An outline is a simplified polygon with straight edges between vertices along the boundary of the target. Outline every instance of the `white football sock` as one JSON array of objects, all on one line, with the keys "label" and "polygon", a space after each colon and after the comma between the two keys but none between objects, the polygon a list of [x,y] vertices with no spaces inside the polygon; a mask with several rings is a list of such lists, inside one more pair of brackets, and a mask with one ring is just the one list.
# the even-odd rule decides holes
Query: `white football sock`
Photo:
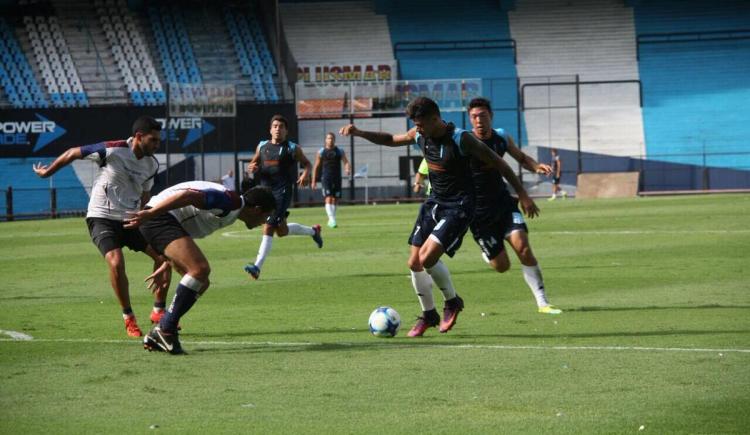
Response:
[{"label": "white football sock", "polygon": [[441,290],[446,301],[456,297],[456,292],[452,282],[450,272],[443,262],[439,260],[433,267],[425,269],[429,274],[434,282]]},{"label": "white football sock", "polygon": [[259,249],[254,265],[261,269],[266,258],[270,253],[272,248],[273,236],[267,235],[263,235],[261,243]]},{"label": "white football sock", "polygon": [[289,223],[287,225],[290,235],[304,235],[311,236],[315,234],[315,231],[310,227],[295,223]]},{"label": "white football sock", "polygon": [[335,221],[336,219],[336,213],[337,205],[335,204],[330,204],[331,213],[330,215],[331,219]]},{"label": "white football sock", "polygon": [[333,220],[334,218],[333,206],[334,205],[326,203],[325,206],[326,213],[328,217],[329,220]]},{"label": "white football sock", "polygon": [[412,283],[419,300],[423,312],[435,309],[434,301],[432,291],[432,280],[428,274],[424,271],[417,272],[411,271]]},{"label": "white football sock", "polygon": [[538,265],[530,266],[521,265],[522,267],[524,278],[532,292],[536,300],[538,307],[544,307],[550,305],[546,298],[545,290],[541,270]]}]

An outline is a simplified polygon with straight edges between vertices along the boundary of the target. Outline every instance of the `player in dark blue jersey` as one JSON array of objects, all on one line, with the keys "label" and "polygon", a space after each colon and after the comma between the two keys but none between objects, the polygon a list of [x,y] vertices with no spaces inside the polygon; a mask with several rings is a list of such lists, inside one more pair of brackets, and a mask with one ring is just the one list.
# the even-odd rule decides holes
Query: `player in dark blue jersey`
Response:
[{"label": "player in dark blue jersey", "polygon": [[320,177],[329,227],[333,228],[337,228],[336,216],[336,212],[338,200],[341,196],[342,181],[341,164],[343,162],[346,175],[350,174],[351,168],[344,151],[335,145],[335,136],[332,132],[326,133],[325,145],[318,151],[315,162],[313,166],[311,187],[315,189],[317,183],[319,170],[322,170]]},{"label": "player in dark blue jersey", "polygon": [[[522,265],[523,275],[535,298],[540,313],[551,314],[560,314],[561,310],[551,305],[547,300],[541,271],[531,248],[528,237],[528,230],[523,217],[517,206],[518,202],[508,191],[504,182],[493,168],[489,167],[479,160],[473,160],[472,165],[477,197],[476,217],[471,226],[473,237],[482,250],[484,259],[497,271],[502,273],[510,269],[510,261],[503,241],[507,241],[516,253]],[[515,144],[511,136],[501,129],[492,129],[493,114],[489,100],[482,98],[474,98],[467,107],[472,128],[472,134],[486,144],[501,157],[508,153],[526,169],[539,174],[548,175],[553,171],[548,165],[539,163],[521,151]]]},{"label": "player in dark blue jersey", "polygon": [[[299,146],[287,139],[288,131],[288,121],[281,115],[274,115],[271,120],[270,127],[271,139],[260,142],[256,149],[256,153],[248,166],[248,172],[256,173],[260,185],[270,188],[276,200],[276,207],[274,212],[268,219],[263,228],[263,236],[255,262],[245,266],[245,271],[249,273],[254,279],[258,279],[262,267],[271,250],[274,233],[281,237],[288,235],[304,235],[311,236],[319,248],[322,248],[321,227],[317,224],[310,227],[295,223],[287,223],[288,210],[292,197],[294,183],[303,186],[308,185],[311,165]],[[304,168],[303,172],[298,176],[297,163],[301,163]]]},{"label": "player in dark blue jersey", "polygon": [[[412,282],[423,312],[408,335],[412,337],[421,336],[429,328],[440,324],[440,332],[447,332],[454,326],[458,314],[463,308],[463,301],[456,293],[449,271],[440,258],[445,252],[451,257],[460,246],[463,237],[473,217],[475,196],[470,163],[472,156],[501,172],[522,195],[521,205],[526,213],[533,216],[539,212],[536,206],[527,196],[520,182],[511,169],[499,156],[469,133],[443,121],[437,104],[428,98],[420,97],[410,103],[405,112],[416,126],[403,134],[363,131],[350,124],[341,129],[340,134],[358,136],[376,144],[394,147],[418,143],[428,164],[432,192],[421,208],[409,241],[411,248],[408,264],[412,275]],[[441,290],[445,299],[444,313],[442,323],[435,307],[432,292],[433,280]]]}]

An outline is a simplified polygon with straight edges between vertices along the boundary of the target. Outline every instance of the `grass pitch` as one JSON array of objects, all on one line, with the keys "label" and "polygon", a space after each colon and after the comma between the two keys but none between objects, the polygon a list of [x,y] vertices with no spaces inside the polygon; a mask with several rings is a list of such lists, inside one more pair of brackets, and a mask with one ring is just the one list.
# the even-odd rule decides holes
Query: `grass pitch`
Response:
[{"label": "grass pitch", "polygon": [[[199,242],[212,265],[211,288],[182,321],[184,357],[144,352],[138,340],[126,337],[102,258],[89,239],[83,219],[0,223],[0,330],[27,333],[33,340],[22,341],[0,334],[0,433],[15,433],[707,433],[746,433],[750,424],[750,195],[720,195],[619,200],[541,202],[542,217],[529,221],[531,242],[543,270],[550,300],[565,311],[561,316],[539,315],[513,254],[513,268],[503,275],[488,269],[470,235],[454,259],[444,259],[467,306],[453,331],[445,335],[431,329],[421,340],[404,337],[420,310],[406,269],[407,241],[418,205],[339,207],[339,229],[324,229],[325,247],[319,251],[309,237],[277,238],[259,281],[251,281],[241,267],[256,254],[261,232],[245,230],[238,224]],[[145,331],[152,298],[141,282],[151,268],[147,256],[129,252],[126,259],[134,310]],[[395,339],[370,337],[366,324],[369,313],[379,305],[391,305],[403,316],[402,330]],[[308,224],[326,221],[323,209],[293,209],[290,221]]]}]

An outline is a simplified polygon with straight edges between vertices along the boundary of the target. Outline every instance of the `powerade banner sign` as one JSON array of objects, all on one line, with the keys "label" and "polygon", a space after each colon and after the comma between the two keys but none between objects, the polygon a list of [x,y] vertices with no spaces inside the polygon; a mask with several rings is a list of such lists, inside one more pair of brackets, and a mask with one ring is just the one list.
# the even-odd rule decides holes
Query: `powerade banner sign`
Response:
[{"label": "powerade banner sign", "polygon": [[[158,153],[234,152],[234,139],[239,151],[253,151],[260,140],[269,138],[269,119],[276,113],[284,115],[287,119],[294,120],[294,106],[290,104],[264,105],[247,105],[237,105],[237,119],[231,118],[204,118],[198,117],[166,118],[164,107],[112,107],[30,110],[4,110],[0,115],[0,158],[37,157],[56,157],[69,148],[109,140],[124,139],[131,136],[132,123],[141,115],[152,116],[162,124],[162,143]],[[296,123],[290,124],[290,137],[296,137]]]},{"label": "powerade banner sign", "polygon": [[396,79],[397,72],[396,61],[392,62],[370,63],[337,63],[302,65],[298,65],[298,72],[297,77],[299,81],[306,82],[328,83],[337,82],[361,82],[390,81]]}]

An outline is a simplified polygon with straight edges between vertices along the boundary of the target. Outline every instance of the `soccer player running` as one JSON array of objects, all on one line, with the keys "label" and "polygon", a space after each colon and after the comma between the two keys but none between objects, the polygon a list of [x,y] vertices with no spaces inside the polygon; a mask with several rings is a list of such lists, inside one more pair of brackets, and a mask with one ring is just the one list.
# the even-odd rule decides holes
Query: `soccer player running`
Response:
[{"label": "soccer player running", "polygon": [[86,220],[91,238],[103,256],[108,266],[111,285],[120,304],[127,335],[138,338],[143,335],[132,309],[129,292],[129,283],[125,269],[125,260],[122,249],[125,245],[131,250],[144,252],[154,260],[154,273],[147,280],[155,298],[151,317],[152,323],[158,322],[164,313],[165,301],[171,277],[171,268],[146,242],[138,231],[124,228],[123,223],[126,213],[136,211],[150,199],[150,193],[159,164],[153,154],[159,148],[161,125],[151,117],[144,116],[137,119],[132,126],[132,136],[126,140],[107,141],[84,146],[71,148],[62,154],[49,165],[35,164],[32,169],[40,177],[47,178],[75,160],[83,159],[93,161],[99,165],[99,170],[91,191]]},{"label": "soccer player running", "polygon": [[[445,253],[452,257],[459,247],[473,217],[475,197],[470,164],[472,156],[501,172],[518,191],[521,206],[529,216],[538,215],[538,208],[528,196],[512,170],[499,156],[469,133],[443,121],[437,104],[429,98],[419,97],[412,101],[406,109],[406,113],[416,126],[403,134],[363,131],[350,124],[341,129],[341,134],[358,136],[376,144],[394,147],[418,143],[427,161],[432,192],[422,206],[409,239],[411,250],[408,262],[412,277],[412,282],[423,312],[407,335],[411,337],[422,336],[427,329],[439,325],[440,332],[445,333],[453,327],[464,304],[454,288],[448,268],[439,258]],[[433,280],[442,291],[445,301],[442,323],[435,307],[432,292]]]},{"label": "soccer player running", "polygon": [[268,189],[259,187],[251,189],[240,195],[217,183],[201,181],[179,183],[163,191],[151,199],[144,210],[133,213],[126,221],[125,228],[132,229],[139,227],[144,237],[155,250],[168,258],[182,275],[169,308],[158,324],[144,338],[144,348],[150,351],[160,351],[176,354],[184,353],[179,340],[178,327],[180,318],[186,314],[209,286],[210,267],[208,261],[194,240],[208,235],[220,228],[231,225],[239,218],[248,229],[261,225],[268,217],[276,206],[275,198]]},{"label": "soccer player running", "polygon": [[559,193],[564,199],[567,197],[567,193],[560,187],[562,167],[562,161],[560,157],[556,148],[551,148],[550,150],[552,158],[552,164],[551,173],[553,178],[552,187],[552,196],[547,200],[554,201],[557,197]]},{"label": "soccer player running", "polygon": [[[539,313],[550,314],[561,314],[561,310],[551,305],[547,300],[541,270],[530,246],[527,226],[521,213],[518,208],[518,201],[510,195],[504,182],[493,168],[474,158],[471,165],[476,189],[476,216],[470,227],[475,241],[480,247],[486,261],[500,274],[510,269],[510,262],[503,240],[507,240],[521,262],[524,279],[535,297]],[[515,144],[511,136],[502,129],[492,129],[493,114],[489,100],[482,98],[472,99],[467,108],[474,136],[486,144],[502,158],[507,152],[527,170],[540,174],[549,175],[552,170],[548,165],[538,163],[532,158],[521,151]]]},{"label": "soccer player running", "polygon": [[[256,153],[248,165],[249,172],[258,173],[260,180],[260,185],[270,188],[276,201],[275,212],[269,216],[263,228],[263,236],[255,262],[245,266],[245,271],[251,275],[253,279],[258,279],[265,260],[271,251],[274,233],[281,237],[288,235],[310,235],[320,249],[323,244],[320,225],[306,226],[296,223],[287,223],[288,211],[292,197],[294,183],[304,187],[310,180],[309,176],[311,165],[300,147],[287,139],[288,131],[288,122],[284,116],[276,114],[271,118],[270,129],[271,139],[260,142],[256,149]],[[304,169],[298,178],[297,162],[302,164]]]},{"label": "soccer player running", "polygon": [[318,152],[313,168],[311,186],[312,190],[316,188],[318,171],[322,168],[321,178],[322,190],[325,202],[325,208],[328,218],[328,226],[331,228],[337,228],[336,213],[338,201],[341,196],[342,181],[341,164],[343,162],[346,175],[351,174],[351,167],[344,151],[335,145],[335,136],[332,132],[326,133],[325,144]]}]

